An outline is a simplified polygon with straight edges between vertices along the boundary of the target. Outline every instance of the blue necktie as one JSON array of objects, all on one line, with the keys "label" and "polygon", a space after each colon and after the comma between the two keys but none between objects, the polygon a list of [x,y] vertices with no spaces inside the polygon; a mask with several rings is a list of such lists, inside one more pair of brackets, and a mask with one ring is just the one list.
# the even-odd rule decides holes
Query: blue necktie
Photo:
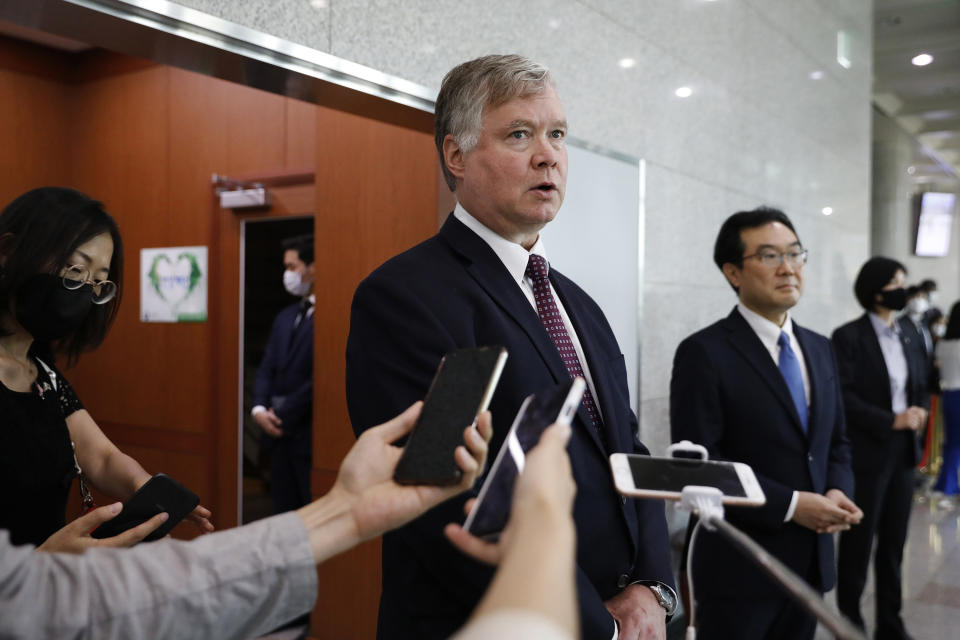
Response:
[{"label": "blue necktie", "polygon": [[800,365],[798,360],[790,345],[789,336],[782,331],[777,342],[780,348],[778,363],[779,369],[785,381],[798,413],[804,433],[807,433],[808,419],[808,413]]}]

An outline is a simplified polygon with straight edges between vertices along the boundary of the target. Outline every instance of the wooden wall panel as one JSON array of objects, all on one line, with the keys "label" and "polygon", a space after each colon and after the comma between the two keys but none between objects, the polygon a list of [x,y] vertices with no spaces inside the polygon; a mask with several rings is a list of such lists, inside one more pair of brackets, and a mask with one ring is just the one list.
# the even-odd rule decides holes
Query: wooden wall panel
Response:
[{"label": "wooden wall panel", "polygon": [[41,186],[63,184],[66,178],[67,156],[67,124],[68,114],[67,103],[68,87],[59,81],[8,70],[0,65],[0,128],[0,208],[4,207],[13,199],[27,190]]},{"label": "wooden wall panel", "polygon": [[285,166],[289,168],[301,167],[305,169],[313,169],[315,164],[318,140],[316,135],[317,109],[316,105],[298,100],[287,98],[285,102],[286,112],[286,135]]},{"label": "wooden wall panel", "polygon": [[[354,441],[345,401],[345,352],[351,300],[356,287],[366,275],[385,260],[436,233],[437,207],[436,162],[431,134],[321,107],[317,111],[317,143],[316,270],[325,283],[316,289],[317,307],[325,312],[315,315],[315,414],[313,491],[319,495],[333,483],[340,461]],[[380,589],[379,542],[365,545],[319,568],[321,595],[314,610],[312,636],[320,638],[374,638]]]}]

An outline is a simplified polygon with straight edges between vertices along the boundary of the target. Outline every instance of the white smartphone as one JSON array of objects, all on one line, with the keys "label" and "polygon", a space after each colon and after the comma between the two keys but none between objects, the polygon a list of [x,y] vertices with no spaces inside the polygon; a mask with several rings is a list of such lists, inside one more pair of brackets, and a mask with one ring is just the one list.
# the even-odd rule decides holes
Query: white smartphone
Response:
[{"label": "white smartphone", "polygon": [[684,487],[692,485],[714,487],[722,491],[724,504],[743,506],[759,506],[765,503],[765,496],[750,466],[737,462],[655,457],[633,454],[615,453],[610,456],[610,464],[616,488],[621,494],[632,497],[679,500]]},{"label": "white smartphone", "polygon": [[466,530],[479,537],[490,539],[497,538],[509,519],[515,482],[524,467],[526,453],[537,444],[543,432],[553,423],[570,424],[580,403],[585,387],[584,379],[578,377],[557,387],[526,397],[483,483],[477,499],[464,524]]}]

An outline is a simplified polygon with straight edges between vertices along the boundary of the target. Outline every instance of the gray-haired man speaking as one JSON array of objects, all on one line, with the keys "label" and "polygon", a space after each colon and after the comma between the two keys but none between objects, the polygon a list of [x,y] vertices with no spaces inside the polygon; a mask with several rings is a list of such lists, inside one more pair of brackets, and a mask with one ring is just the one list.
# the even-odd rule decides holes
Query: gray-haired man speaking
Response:
[{"label": "gray-haired man speaking", "polygon": [[[583,638],[663,638],[666,614],[672,613],[675,600],[663,506],[660,502],[622,500],[612,485],[607,456],[614,451],[648,453],[635,439],[637,420],[630,407],[623,356],[602,311],[584,291],[550,266],[539,231],[557,215],[564,196],[567,169],[566,116],[547,69],[518,55],[481,57],[453,68],[444,79],[436,106],[436,144],[448,185],[460,201],[436,236],[385,263],[362,282],[355,293],[347,353],[347,395],[352,422],[359,433],[424,396],[442,355],[459,347],[505,345],[510,356],[491,404],[494,423],[494,450],[498,448],[525,396],[582,374],[589,390],[575,420],[569,450],[578,493],[573,512],[577,533],[577,582]],[[383,582],[378,638],[446,638],[471,614],[493,572],[463,556],[443,538],[443,525],[463,519],[463,498],[448,502],[383,540]]]}]

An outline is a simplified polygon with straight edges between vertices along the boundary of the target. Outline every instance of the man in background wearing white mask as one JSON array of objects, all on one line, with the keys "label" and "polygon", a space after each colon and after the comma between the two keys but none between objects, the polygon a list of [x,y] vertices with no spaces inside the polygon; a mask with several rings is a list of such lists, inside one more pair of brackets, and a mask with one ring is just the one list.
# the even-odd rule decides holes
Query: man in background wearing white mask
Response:
[{"label": "man in background wearing white mask", "polygon": [[926,385],[931,393],[939,393],[939,380],[935,365],[933,339],[927,323],[927,313],[930,307],[927,295],[922,286],[911,286],[907,288],[907,305],[903,314],[898,320],[898,324],[908,343],[906,346],[914,348],[923,359],[927,380]]},{"label": "man in background wearing white mask", "polygon": [[275,514],[299,508],[310,502],[309,475],[311,466],[313,373],[314,240],[311,234],[283,240],[284,264],[283,284],[288,293],[300,299],[279,312],[273,324],[263,360],[257,371],[254,388],[252,416],[263,431],[262,450],[269,455],[270,491]]}]

